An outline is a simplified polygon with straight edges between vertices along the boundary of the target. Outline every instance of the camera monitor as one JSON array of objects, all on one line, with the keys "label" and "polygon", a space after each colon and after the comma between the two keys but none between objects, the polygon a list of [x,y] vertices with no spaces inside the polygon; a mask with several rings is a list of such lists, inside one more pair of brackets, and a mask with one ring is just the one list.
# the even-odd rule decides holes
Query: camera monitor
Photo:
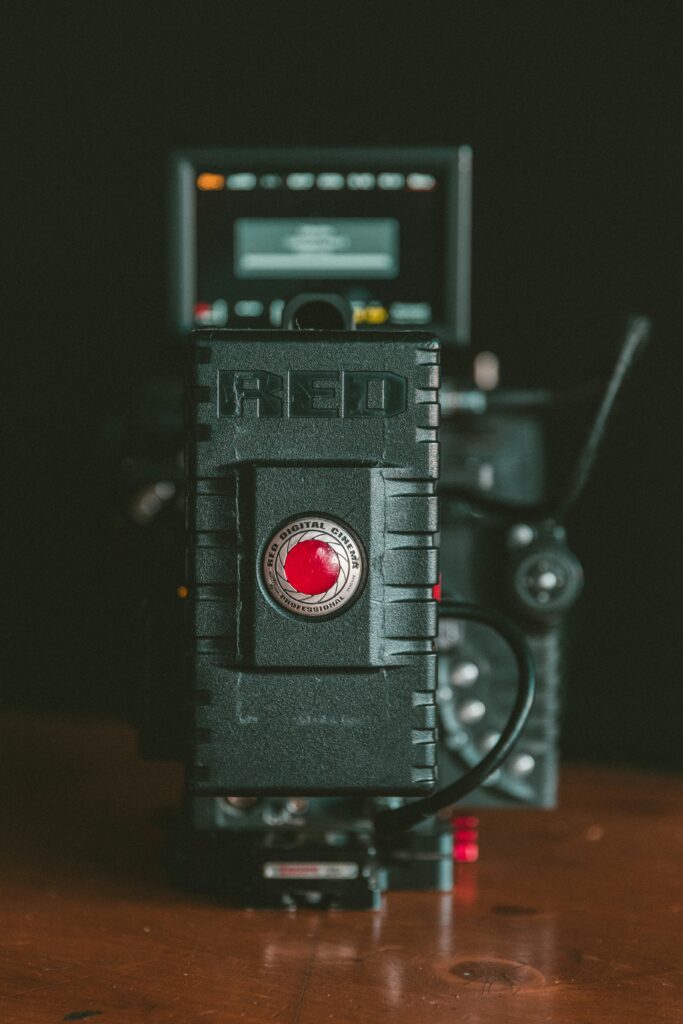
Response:
[{"label": "camera monitor", "polygon": [[334,293],[350,301],[358,330],[431,330],[444,341],[465,344],[469,339],[471,152],[470,147],[353,149],[207,149],[176,152],[172,158],[171,320],[174,333],[183,334],[197,327],[280,328],[285,302],[302,292]]}]

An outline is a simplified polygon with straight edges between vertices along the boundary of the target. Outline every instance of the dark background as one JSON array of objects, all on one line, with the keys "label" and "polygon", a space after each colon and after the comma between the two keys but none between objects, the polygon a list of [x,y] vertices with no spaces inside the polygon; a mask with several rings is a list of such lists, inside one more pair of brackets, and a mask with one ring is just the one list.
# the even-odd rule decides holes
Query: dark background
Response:
[{"label": "dark background", "polygon": [[676,149],[682,119],[676,105],[679,30],[666,4],[256,3],[135,5],[127,12],[110,4],[60,5],[47,18],[30,10],[8,35],[6,102],[10,151],[9,238],[11,298],[4,341],[10,464],[5,475],[4,699],[10,706],[122,714],[125,686],[120,677],[120,552],[112,543],[115,423],[136,389],[164,358],[165,156],[172,146],[255,144],[472,144],[475,152],[474,329],[476,345],[500,353],[508,383],[553,384],[579,380],[604,367],[617,339],[623,314],[636,309],[654,317],[656,336],[628,386],[591,486],[570,522],[573,544],[585,564],[588,586],[575,618],[573,668],[565,718],[564,746],[572,756],[681,766],[681,724],[679,507],[674,502],[680,442],[680,324],[673,307],[681,166]]}]

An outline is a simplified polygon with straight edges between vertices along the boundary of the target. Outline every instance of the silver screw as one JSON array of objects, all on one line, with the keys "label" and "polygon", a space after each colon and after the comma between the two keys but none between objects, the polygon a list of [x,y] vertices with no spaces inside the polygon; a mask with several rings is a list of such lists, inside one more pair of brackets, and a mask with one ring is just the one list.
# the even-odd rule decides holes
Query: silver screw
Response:
[{"label": "silver screw", "polygon": [[458,663],[453,667],[450,678],[452,685],[459,687],[467,687],[474,684],[479,678],[480,674],[480,670],[477,664],[471,661],[464,661]]},{"label": "silver screw", "polygon": [[513,757],[509,763],[509,769],[512,774],[522,777],[530,775],[534,770],[536,763],[535,758],[531,755],[527,753],[519,753]]},{"label": "silver screw", "polygon": [[516,548],[520,548],[525,547],[532,543],[535,535],[532,527],[528,524],[520,523],[511,528],[508,535],[508,539],[511,547]]},{"label": "silver screw", "polygon": [[473,724],[479,722],[486,715],[486,705],[481,701],[475,699],[464,704],[459,710],[458,717],[463,724]]}]

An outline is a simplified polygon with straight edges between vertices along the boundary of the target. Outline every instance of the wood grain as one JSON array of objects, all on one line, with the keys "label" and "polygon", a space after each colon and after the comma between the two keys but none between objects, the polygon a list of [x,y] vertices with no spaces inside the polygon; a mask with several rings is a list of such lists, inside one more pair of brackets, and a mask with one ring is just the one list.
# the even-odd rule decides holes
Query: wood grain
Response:
[{"label": "wood grain", "polygon": [[180,793],[180,770],[137,761],[132,730],[115,723],[37,720],[11,716],[4,721],[0,853],[0,1024],[49,1024],[69,1020],[89,1020],[100,1024],[338,1024],[375,1022],[613,1024],[683,1023],[683,780],[667,776],[575,767],[565,770],[561,811],[482,813],[482,859],[461,869],[455,894],[390,893],[380,913],[238,911],[168,888],[158,861],[160,835],[152,819]]}]

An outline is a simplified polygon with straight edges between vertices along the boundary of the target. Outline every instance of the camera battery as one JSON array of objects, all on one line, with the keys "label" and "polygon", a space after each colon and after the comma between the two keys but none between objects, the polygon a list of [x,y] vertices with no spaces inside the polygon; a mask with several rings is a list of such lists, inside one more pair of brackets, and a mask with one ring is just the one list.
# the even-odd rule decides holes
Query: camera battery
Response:
[{"label": "camera battery", "polygon": [[188,673],[193,721],[187,770],[189,788],[197,795],[320,794],[420,794],[433,788],[436,780],[436,606],[431,589],[437,581],[437,509],[439,344],[430,334],[215,330],[193,334],[188,401]]}]

